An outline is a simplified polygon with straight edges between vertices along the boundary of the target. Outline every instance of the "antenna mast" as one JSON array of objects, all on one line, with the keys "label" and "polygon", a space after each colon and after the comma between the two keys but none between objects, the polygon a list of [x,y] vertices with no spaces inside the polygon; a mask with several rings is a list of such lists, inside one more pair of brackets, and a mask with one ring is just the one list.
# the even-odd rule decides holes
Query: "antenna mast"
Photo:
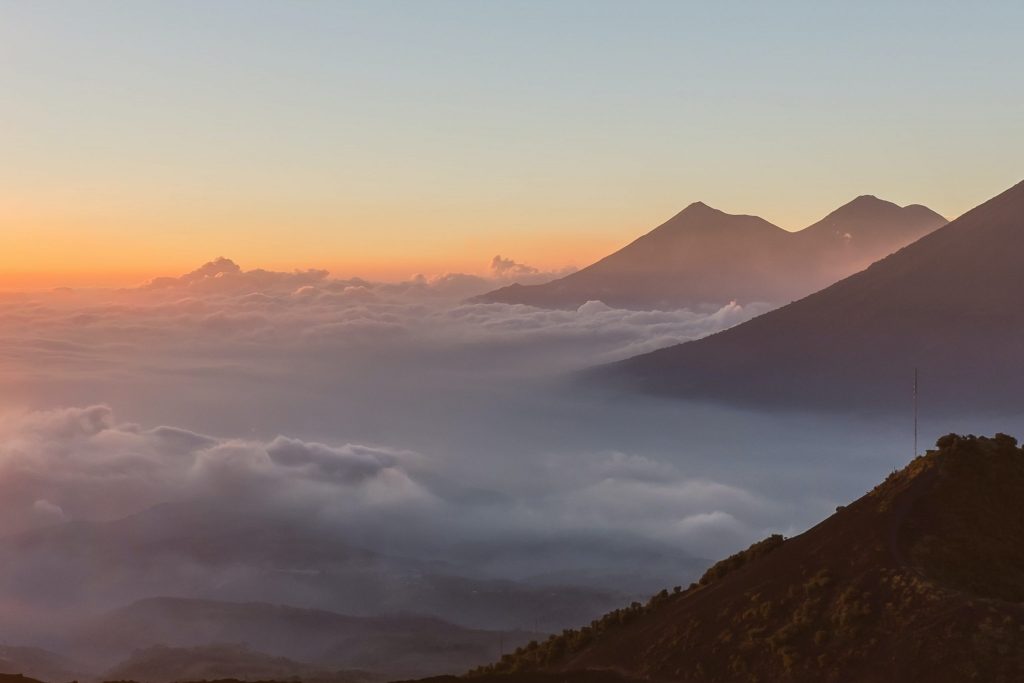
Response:
[{"label": "antenna mast", "polygon": [[918,373],[918,368],[915,367],[914,372],[913,397],[914,446],[914,457],[916,458],[918,454]]}]

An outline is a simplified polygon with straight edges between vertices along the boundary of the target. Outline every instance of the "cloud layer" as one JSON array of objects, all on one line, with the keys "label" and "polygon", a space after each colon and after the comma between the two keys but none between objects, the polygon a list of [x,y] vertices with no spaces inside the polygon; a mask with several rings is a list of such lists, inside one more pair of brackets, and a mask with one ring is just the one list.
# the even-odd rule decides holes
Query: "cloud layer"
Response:
[{"label": "cloud layer", "polygon": [[118,422],[109,406],[100,405],[7,416],[0,425],[0,479],[4,494],[0,500],[0,534],[11,534],[71,519],[94,521],[115,520],[163,503],[201,500],[272,512],[326,515],[341,523],[356,525],[395,510],[424,508],[437,503],[432,494],[415,480],[417,454],[388,448],[350,444],[328,445],[281,436],[271,440],[219,439],[178,428],[164,426],[147,429],[134,424]]},{"label": "cloud layer", "polygon": [[[714,312],[617,310],[594,300],[571,312],[465,301],[498,282],[459,274],[390,284],[335,278],[322,271],[248,271],[220,258],[182,277],[157,279],[142,287],[112,291],[61,291],[0,296],[0,535],[45,529],[67,522],[115,520],[163,504],[179,504],[281,524],[299,521],[313,536],[312,547],[356,546],[383,555],[439,563],[460,574],[628,587],[673,584],[691,578],[687,557],[717,558],[773,531],[795,531],[868,487],[895,463],[893,425],[864,424],[852,418],[759,415],[656,399],[584,393],[560,380],[572,371],[718,331],[755,315],[765,307],[730,305]],[[497,273],[533,276],[511,260],[498,259]]]},{"label": "cloud layer", "polygon": [[[177,419],[178,415],[146,410],[158,400],[148,394],[161,390],[169,403],[190,398],[186,377],[209,384],[210,395],[241,389],[231,381],[276,388],[275,396],[293,389],[343,394],[359,390],[387,401],[385,394],[430,387],[437,381],[455,390],[505,382],[523,382],[625,357],[724,329],[764,310],[762,305],[730,305],[710,314],[685,311],[625,311],[591,301],[575,311],[553,311],[513,305],[465,303],[465,298],[496,284],[473,276],[454,275],[396,283],[371,283],[358,279],[336,279],[321,271],[274,272],[242,269],[227,259],[218,259],[180,278],[160,278],[141,288],[112,291],[64,291],[0,297],[0,370],[19,407],[49,407],[62,404],[111,403],[123,412],[134,404],[133,418],[156,422]],[[231,432],[235,421],[211,421],[200,425],[208,431]],[[231,411],[231,404],[214,409],[214,414]]]}]

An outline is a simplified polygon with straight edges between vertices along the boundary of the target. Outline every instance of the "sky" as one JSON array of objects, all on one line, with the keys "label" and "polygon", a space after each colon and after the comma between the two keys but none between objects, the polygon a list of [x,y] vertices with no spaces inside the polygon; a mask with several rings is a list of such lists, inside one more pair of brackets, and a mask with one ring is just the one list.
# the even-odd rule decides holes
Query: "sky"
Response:
[{"label": "sky", "polygon": [[550,271],[588,263],[633,239],[697,199],[731,213],[755,213],[787,229],[801,229],[858,194],[875,194],[901,204],[923,203],[951,218],[1019,181],[1024,100],[1018,77],[1024,60],[1024,6],[1014,2],[719,2],[271,2],[0,1],[0,289],[125,284],[186,272],[220,254],[252,268],[327,268],[336,275],[401,281],[416,273],[485,272],[495,253]]}]

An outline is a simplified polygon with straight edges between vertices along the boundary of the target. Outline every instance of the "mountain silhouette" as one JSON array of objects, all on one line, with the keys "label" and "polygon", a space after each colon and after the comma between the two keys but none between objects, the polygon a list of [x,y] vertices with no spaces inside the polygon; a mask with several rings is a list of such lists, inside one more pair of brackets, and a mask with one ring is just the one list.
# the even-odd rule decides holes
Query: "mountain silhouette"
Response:
[{"label": "mountain silhouette", "polygon": [[[520,631],[486,631],[466,628],[434,618],[409,614],[367,617],[356,617],[318,609],[307,609],[257,602],[246,603],[161,597],[142,600],[85,622],[76,641],[76,648],[94,655],[111,653],[113,659],[153,648],[200,648],[220,643],[243,643],[261,656],[281,658],[323,671],[367,671],[380,678],[424,676],[468,669],[498,657],[503,642],[508,648],[527,642],[532,634]],[[242,672],[225,669],[218,676],[243,678]]]},{"label": "mountain silhouette", "polygon": [[6,674],[11,679],[17,678],[14,674],[23,674],[19,683],[30,683],[32,678],[48,681],[69,681],[88,673],[81,663],[67,658],[56,653],[35,647],[21,647],[2,644],[0,648],[0,683],[13,683],[4,679]]},{"label": "mountain silhouette", "polygon": [[362,672],[332,671],[318,668],[283,657],[273,656],[255,651],[244,645],[222,644],[190,648],[176,648],[156,646],[136,651],[127,659],[104,674],[103,681],[136,681],[140,683],[176,683],[184,681],[224,681],[228,679],[243,681],[304,681],[308,683],[369,683],[377,679]]},{"label": "mountain silhouette", "polygon": [[890,476],[875,489],[806,532],[788,540],[775,535],[711,567],[702,579],[685,590],[663,591],[648,602],[615,611],[586,627],[526,646],[480,673],[613,670],[645,680],[676,680],[698,683],[749,681],[904,683],[1024,680],[1024,498],[1024,452],[1012,437],[979,438],[949,435],[939,440],[936,448]]},{"label": "mountain silhouette", "polygon": [[[189,640],[137,640],[164,627],[153,618],[154,610],[183,621],[202,613],[227,629],[243,620],[255,629],[238,638],[254,642],[294,616],[286,608],[250,607],[248,612],[234,604],[267,602],[321,610],[336,630],[348,618],[355,632],[372,641],[373,652],[397,661],[412,644],[451,637],[468,659],[476,656],[471,647],[489,639],[484,630],[510,631],[527,626],[555,630],[602,613],[631,594],[572,583],[501,579],[473,572],[461,565],[379,553],[348,543],[335,530],[308,519],[261,515],[250,508],[192,501],[159,505],[112,521],[72,520],[0,539],[0,598],[40,617],[21,621],[14,612],[0,621],[0,642],[24,645],[66,644],[57,651],[74,651],[83,658],[116,649],[119,643],[200,645],[204,642]],[[113,613],[124,619],[148,617],[143,626],[101,643],[96,639],[115,623],[95,624],[83,634],[76,626],[82,617],[134,604],[135,610]],[[145,602],[157,596],[194,599],[200,602]],[[333,652],[332,661],[341,662],[349,653],[342,647]],[[405,615],[392,621],[372,619],[382,614]],[[286,650],[281,652],[295,659],[302,652]],[[124,650],[110,653],[112,659],[125,656]],[[443,627],[442,622],[458,624],[463,628]],[[221,607],[201,606],[212,600]],[[77,646],[86,635],[88,647]],[[434,621],[411,615],[432,615]]]},{"label": "mountain silhouette", "polygon": [[871,195],[862,195],[837,209],[819,221],[793,235],[801,263],[808,271],[807,293],[815,291],[864,268],[881,258],[909,244],[946,223],[944,218],[922,205],[899,206]]},{"label": "mountain silhouette", "polygon": [[922,407],[939,412],[1012,412],[1024,409],[1024,397],[1017,380],[1024,372],[1024,318],[1021,314],[1024,291],[1024,186],[1022,182],[928,235],[858,273],[801,300],[704,339],[666,348],[596,370],[591,376],[618,379],[633,388],[670,395],[771,407],[787,406],[888,411],[909,405],[914,368],[920,368]]},{"label": "mountain silhouette", "polygon": [[755,216],[730,215],[699,202],[690,205],[673,218],[618,251],[585,268],[557,280],[539,285],[511,285],[478,297],[476,301],[526,304],[546,308],[576,308],[590,300],[599,300],[610,306],[635,309],[669,309],[727,305],[730,301],[784,303],[826,286],[946,223],[944,218],[921,205],[903,207],[869,196],[861,196],[804,230],[793,234]]}]

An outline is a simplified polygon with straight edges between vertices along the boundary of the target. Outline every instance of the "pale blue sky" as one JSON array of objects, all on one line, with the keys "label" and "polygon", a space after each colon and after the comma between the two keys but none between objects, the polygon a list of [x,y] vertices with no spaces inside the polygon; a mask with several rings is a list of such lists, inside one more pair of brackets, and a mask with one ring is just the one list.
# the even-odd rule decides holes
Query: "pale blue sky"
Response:
[{"label": "pale blue sky", "polygon": [[482,267],[496,251],[545,266],[584,263],[699,199],[730,212],[757,213],[790,229],[802,227],[857,194],[874,193],[901,203],[921,202],[951,217],[1024,178],[1024,3],[880,2],[194,2],[2,0],[0,9],[0,267],[60,271],[85,258],[98,269],[172,267],[222,252],[254,265],[320,265],[385,273]]}]

